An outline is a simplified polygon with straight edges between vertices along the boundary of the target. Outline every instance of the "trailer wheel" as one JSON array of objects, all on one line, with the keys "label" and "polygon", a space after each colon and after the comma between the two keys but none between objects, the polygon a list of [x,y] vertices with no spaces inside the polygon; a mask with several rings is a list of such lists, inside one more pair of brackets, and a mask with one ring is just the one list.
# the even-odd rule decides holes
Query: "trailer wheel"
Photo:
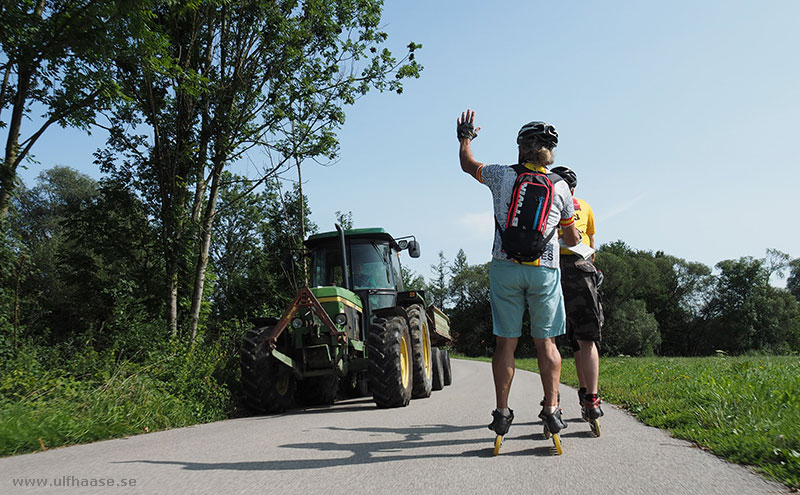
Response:
[{"label": "trailer wheel", "polygon": [[432,388],[433,372],[433,368],[430,335],[427,317],[421,304],[414,304],[407,307],[407,312],[413,352],[413,383],[412,398],[426,398],[430,396]]},{"label": "trailer wheel", "polygon": [[279,361],[269,354],[266,342],[266,337],[271,331],[273,327],[263,327],[249,330],[244,338],[240,352],[241,364],[241,375],[243,398],[244,405],[253,412],[270,413],[282,412],[292,405],[296,387],[295,377],[290,369],[283,365]]},{"label": "trailer wheel", "polygon": [[411,398],[413,380],[412,373],[412,358],[411,339],[405,319],[399,316],[393,316],[386,318],[376,318],[369,331],[367,346],[369,365],[368,371],[369,377],[369,387],[373,395],[374,400],[379,408],[402,407],[407,406]]},{"label": "trailer wheel", "polygon": [[432,385],[432,389],[436,391],[444,389],[444,377],[443,356],[443,352],[437,347],[433,347],[432,350],[433,376]]},{"label": "trailer wheel", "polygon": [[311,406],[325,405],[329,405],[333,404],[336,398],[339,384],[339,377],[335,375],[323,375],[325,376],[309,377],[302,380],[297,383],[298,397],[303,404]]},{"label": "trailer wheel", "polygon": [[449,350],[442,350],[443,359],[444,383],[445,386],[449,386],[452,382],[452,374],[450,361]]}]

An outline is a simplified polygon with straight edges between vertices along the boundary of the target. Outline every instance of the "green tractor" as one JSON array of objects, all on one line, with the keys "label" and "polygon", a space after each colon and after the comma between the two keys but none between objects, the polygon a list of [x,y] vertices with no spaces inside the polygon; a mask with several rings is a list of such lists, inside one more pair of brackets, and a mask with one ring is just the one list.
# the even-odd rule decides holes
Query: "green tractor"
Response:
[{"label": "green tractor", "polygon": [[297,403],[305,405],[330,405],[340,396],[359,397],[371,395],[379,408],[404,407],[413,398],[423,398],[451,383],[452,377],[448,352],[437,347],[451,343],[448,318],[437,308],[425,304],[423,290],[405,290],[401,276],[400,253],[407,249],[411,257],[419,257],[419,246],[412,236],[396,239],[381,228],[343,230],[337,223],[336,230],[310,236],[304,243],[311,261],[310,285],[302,289],[280,318],[253,318],[254,327],[244,338],[241,353],[243,397],[247,408],[260,413],[281,412]]}]

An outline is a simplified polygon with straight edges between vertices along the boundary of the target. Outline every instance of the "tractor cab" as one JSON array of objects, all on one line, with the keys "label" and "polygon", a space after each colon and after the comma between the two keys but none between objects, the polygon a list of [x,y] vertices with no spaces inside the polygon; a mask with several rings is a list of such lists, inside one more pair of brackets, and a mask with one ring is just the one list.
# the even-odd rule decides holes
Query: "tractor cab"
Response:
[{"label": "tractor cab", "polygon": [[[364,228],[323,233],[310,236],[305,244],[310,251],[311,264],[310,287],[336,286],[348,289],[360,297],[368,315],[378,309],[393,307],[397,305],[398,293],[404,292],[399,256],[401,251],[408,249],[411,257],[419,257],[419,248],[417,242],[403,239],[398,242],[382,228]],[[342,257],[343,245],[346,256]]]}]

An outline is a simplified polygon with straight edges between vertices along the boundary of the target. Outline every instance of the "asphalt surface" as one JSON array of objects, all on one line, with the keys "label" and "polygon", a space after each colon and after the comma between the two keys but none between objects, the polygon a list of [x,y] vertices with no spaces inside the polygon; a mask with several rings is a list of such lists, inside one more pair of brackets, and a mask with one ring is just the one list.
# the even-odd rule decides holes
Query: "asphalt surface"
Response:
[{"label": "asphalt surface", "polygon": [[[551,440],[544,440],[538,414],[542,391],[538,375],[518,370],[509,401],[517,416],[497,458],[492,455],[494,433],[487,429],[494,399],[490,364],[481,362],[452,360],[453,384],[425,399],[413,400],[407,408],[378,410],[368,398],[340,402],[331,407],[290,411],[280,415],[244,418],[0,459],[0,494],[107,493],[170,494],[405,494],[758,494],[790,492],[781,485],[767,481],[746,468],[733,465],[657,429],[644,426],[626,412],[604,403],[606,415],[601,419],[602,435],[597,439],[581,419],[575,390],[562,385],[562,404],[569,427],[562,431],[563,455],[556,456]],[[50,486],[30,486],[42,482]]]}]

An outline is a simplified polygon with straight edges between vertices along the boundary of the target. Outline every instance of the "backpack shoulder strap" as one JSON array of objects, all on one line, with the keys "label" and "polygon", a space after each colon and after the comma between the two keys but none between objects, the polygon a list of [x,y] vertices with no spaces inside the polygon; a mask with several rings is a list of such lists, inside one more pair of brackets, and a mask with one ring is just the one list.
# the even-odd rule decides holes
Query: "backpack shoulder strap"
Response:
[{"label": "backpack shoulder strap", "polygon": [[511,168],[515,171],[518,176],[527,171],[530,171],[522,164],[514,164],[516,165],[511,165]]}]

